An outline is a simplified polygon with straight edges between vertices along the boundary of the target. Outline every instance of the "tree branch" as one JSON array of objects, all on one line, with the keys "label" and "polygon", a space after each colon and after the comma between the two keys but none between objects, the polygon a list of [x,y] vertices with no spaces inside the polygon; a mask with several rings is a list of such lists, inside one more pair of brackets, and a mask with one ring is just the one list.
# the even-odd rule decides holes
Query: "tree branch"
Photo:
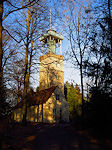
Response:
[{"label": "tree branch", "polygon": [[[22,9],[24,9],[32,5],[35,1],[36,0],[33,0],[31,1],[27,4],[24,6],[23,6],[11,11],[8,12],[10,13],[8,13],[3,17],[2,21],[4,21],[8,15],[9,15],[14,12],[18,11]],[[39,0],[36,1],[38,2]],[[13,6],[13,5],[12,4],[12,6]]]},{"label": "tree branch", "polygon": [[8,33],[10,37],[16,41],[18,43],[22,42],[20,41],[22,40],[18,41],[10,34],[8,30],[3,28],[3,30],[4,30]]}]

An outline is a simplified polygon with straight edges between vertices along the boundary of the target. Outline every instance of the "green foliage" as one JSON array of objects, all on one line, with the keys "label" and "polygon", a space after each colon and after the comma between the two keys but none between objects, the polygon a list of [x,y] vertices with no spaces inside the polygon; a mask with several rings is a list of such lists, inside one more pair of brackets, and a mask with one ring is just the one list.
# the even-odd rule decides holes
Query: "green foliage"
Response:
[{"label": "green foliage", "polygon": [[82,105],[81,100],[81,95],[79,86],[76,84],[74,88],[74,85],[67,82],[66,83],[65,85],[66,89],[66,95],[65,93],[67,101],[69,105],[69,115],[71,120],[73,120],[75,116],[80,116],[81,114],[81,103]]}]

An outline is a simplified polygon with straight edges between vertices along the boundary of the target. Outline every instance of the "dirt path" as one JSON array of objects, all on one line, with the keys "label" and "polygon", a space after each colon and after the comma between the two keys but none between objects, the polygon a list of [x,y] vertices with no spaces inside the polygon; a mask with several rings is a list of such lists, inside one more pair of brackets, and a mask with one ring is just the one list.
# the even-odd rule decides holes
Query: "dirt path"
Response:
[{"label": "dirt path", "polygon": [[10,132],[10,137],[8,141],[9,147],[8,149],[11,150],[53,150],[112,150],[112,145],[110,141],[106,140],[107,141],[103,141],[96,139],[95,139],[87,134],[86,132],[82,131],[77,131],[70,126],[72,125],[66,124],[57,124],[59,125],[51,124],[53,125],[46,124],[42,125],[34,124],[32,125],[30,124],[26,126],[28,127],[17,126],[11,131]]}]

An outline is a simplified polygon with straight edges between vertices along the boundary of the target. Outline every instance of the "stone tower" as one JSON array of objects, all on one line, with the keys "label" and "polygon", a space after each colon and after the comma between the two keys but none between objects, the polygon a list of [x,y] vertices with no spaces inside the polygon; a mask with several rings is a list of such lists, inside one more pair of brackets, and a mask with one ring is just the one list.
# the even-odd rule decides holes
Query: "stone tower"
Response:
[{"label": "stone tower", "polygon": [[[48,111],[51,112],[51,122],[59,122],[60,120],[67,121],[69,120],[68,111],[68,104],[65,99],[64,94],[64,56],[62,56],[62,44],[63,36],[58,34],[57,32],[51,29],[49,30],[48,30],[46,34],[42,35],[40,39],[41,43],[41,47],[40,66],[40,90],[46,89],[55,86],[57,86],[56,89],[46,104],[44,104],[45,109],[51,107],[51,110]],[[59,51],[57,55],[56,47],[59,46],[60,48],[60,53],[59,55]],[[43,54],[43,50],[44,46],[46,46],[47,52]]]},{"label": "stone tower", "polygon": [[[53,30],[48,30],[47,33],[40,37],[42,38],[40,39],[42,43],[47,45],[47,52],[44,56],[42,51],[43,47],[41,50],[42,57],[41,55],[40,60],[41,63],[40,66],[40,89],[43,89],[48,88],[52,86],[58,86],[60,89],[62,94],[64,94],[64,66],[63,61],[64,63],[64,57],[62,56],[62,47],[61,42],[63,39],[63,37],[58,34]],[[57,43],[60,47],[60,53],[61,55],[57,55],[56,52],[56,47]]]}]

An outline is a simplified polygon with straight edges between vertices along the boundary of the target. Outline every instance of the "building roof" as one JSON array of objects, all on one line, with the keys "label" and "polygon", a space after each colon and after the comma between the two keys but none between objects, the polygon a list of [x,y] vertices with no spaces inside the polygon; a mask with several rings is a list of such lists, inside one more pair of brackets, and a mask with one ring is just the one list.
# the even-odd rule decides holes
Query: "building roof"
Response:
[{"label": "building roof", "polygon": [[[53,86],[47,89],[41,90],[37,92],[33,92],[32,90],[32,93],[28,94],[27,99],[27,105],[28,107],[38,105],[44,103],[46,103],[48,99],[49,99],[56,88],[58,86]],[[13,108],[13,109],[22,108],[23,104],[23,101],[21,101],[14,107]]]}]

